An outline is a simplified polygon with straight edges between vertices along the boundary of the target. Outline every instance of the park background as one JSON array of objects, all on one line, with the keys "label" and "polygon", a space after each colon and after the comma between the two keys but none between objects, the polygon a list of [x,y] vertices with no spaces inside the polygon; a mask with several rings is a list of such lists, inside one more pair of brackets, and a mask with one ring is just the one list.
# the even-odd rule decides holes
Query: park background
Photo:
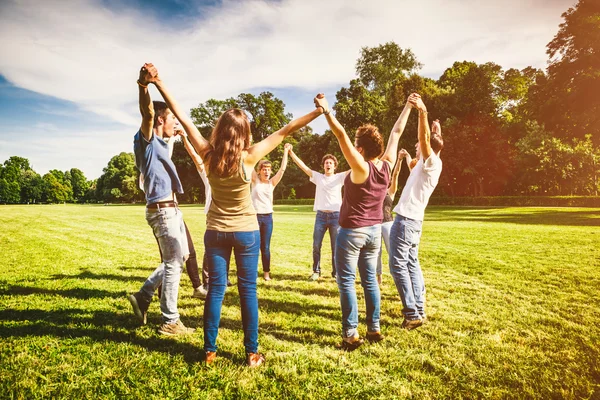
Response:
[{"label": "park background", "polygon": [[[336,115],[350,135],[363,123],[375,123],[386,139],[410,92],[422,94],[431,119],[440,118],[446,146],[441,155],[445,168],[426,214],[420,253],[427,285],[429,323],[411,333],[401,329],[401,304],[389,272],[384,269],[382,289],[382,323],[386,341],[348,353],[337,351],[341,315],[336,282],[329,278],[310,283],[313,184],[291,163],[276,191],[273,282],[259,282],[260,344],[268,363],[257,370],[245,369],[237,288],[227,290],[219,339],[219,361],[211,368],[202,365],[202,301],[190,298],[191,286],[182,276],[179,305],[183,321],[200,332],[182,340],[162,338],[155,332],[161,318],[156,301],[151,306],[148,326],[138,327],[125,295],[136,290],[159,261],[155,241],[143,218],[143,200],[130,146],[109,158],[100,177],[90,180],[80,168],[54,169],[39,175],[28,158],[15,151],[0,168],[0,215],[0,262],[6,267],[0,282],[0,398],[294,398],[311,399],[382,398],[600,398],[600,206],[598,202],[600,139],[600,1],[580,0],[562,14],[561,24],[547,40],[547,67],[515,68],[490,62],[455,60],[436,79],[422,74],[418,53],[407,43],[385,40],[373,45],[356,47],[355,78],[328,94]],[[274,89],[243,92],[193,103],[190,112],[201,132],[207,136],[216,117],[228,107],[239,106],[251,114],[253,139],[258,141],[293,118]],[[177,142],[173,157],[186,192],[179,200],[198,249],[202,254],[204,188],[184,148]],[[324,130],[315,134],[309,127],[289,137],[296,153],[312,168],[318,170],[324,153],[337,154],[341,170],[347,169],[333,136]],[[400,145],[414,154],[417,120],[412,115]],[[135,67],[126,87],[135,101]],[[278,169],[283,145],[268,156]],[[0,17],[8,13],[6,4],[19,6],[27,2],[5,2]],[[399,191],[408,175],[404,164]],[[119,133],[132,139],[136,129]],[[358,286],[361,319],[365,312]],[[336,42],[330,38],[320,38],[316,44]],[[325,239],[323,260],[330,259]]]}]

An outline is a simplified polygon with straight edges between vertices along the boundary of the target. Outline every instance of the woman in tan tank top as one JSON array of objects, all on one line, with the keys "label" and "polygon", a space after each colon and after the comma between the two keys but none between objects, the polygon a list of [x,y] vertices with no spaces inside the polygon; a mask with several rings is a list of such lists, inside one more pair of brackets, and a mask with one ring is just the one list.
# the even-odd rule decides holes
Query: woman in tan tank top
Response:
[{"label": "woman in tan tank top", "polygon": [[252,205],[250,192],[251,174],[257,162],[279,145],[287,136],[303,127],[322,114],[322,109],[318,108],[288,124],[252,146],[250,124],[244,110],[231,109],[223,113],[216,122],[209,141],[202,137],[196,126],[174,100],[159,77],[155,67],[149,68],[152,81],[185,130],[198,153],[204,159],[212,194],[212,201],[207,217],[207,228],[204,241],[209,264],[209,288],[204,310],[204,349],[206,353],[206,363],[212,363],[216,357],[216,342],[227,279],[227,263],[233,250],[237,267],[237,283],[239,292],[247,365],[253,367],[261,365],[264,361],[264,355],[258,353],[258,305],[256,286],[260,240],[256,213]]}]

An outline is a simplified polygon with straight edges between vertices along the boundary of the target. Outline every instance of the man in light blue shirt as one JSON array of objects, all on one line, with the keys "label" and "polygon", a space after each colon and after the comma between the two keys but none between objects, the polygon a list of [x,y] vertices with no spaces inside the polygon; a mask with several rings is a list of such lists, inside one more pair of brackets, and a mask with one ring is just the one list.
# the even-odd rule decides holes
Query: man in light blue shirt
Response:
[{"label": "man in light blue shirt", "polygon": [[148,278],[140,290],[128,297],[135,314],[142,323],[146,323],[149,305],[157,288],[162,284],[162,294],[160,298],[160,305],[163,323],[158,330],[161,334],[172,336],[193,333],[194,329],[186,328],[180,320],[177,305],[179,283],[183,265],[189,254],[186,232],[182,213],[176,201],[176,193],[183,194],[183,189],[175,167],[170,157],[169,145],[162,139],[174,136],[177,120],[164,102],[152,102],[148,91],[147,70],[151,65],[146,64],[141,68],[138,82],[140,111],[142,116],[141,127],[134,137],[134,150],[137,167],[142,175],[146,200],[146,218],[159,244],[162,262]]}]

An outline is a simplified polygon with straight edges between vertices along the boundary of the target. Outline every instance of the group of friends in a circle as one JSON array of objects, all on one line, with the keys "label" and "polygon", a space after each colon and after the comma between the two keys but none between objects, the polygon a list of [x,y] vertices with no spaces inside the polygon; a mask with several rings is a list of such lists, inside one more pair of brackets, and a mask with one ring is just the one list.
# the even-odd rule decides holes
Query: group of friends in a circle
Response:
[{"label": "group of friends in a circle", "polygon": [[[332,253],[332,275],[336,280],[339,291],[342,316],[342,340],[339,347],[349,351],[357,348],[366,341],[377,342],[383,340],[380,323],[380,286],[382,273],[382,237],[389,256],[389,268],[402,302],[402,327],[409,330],[417,328],[425,322],[425,284],[418,256],[418,251],[425,208],[438,182],[443,165],[439,156],[443,146],[440,123],[435,120],[429,128],[427,109],[419,94],[411,93],[390,134],[386,146],[376,126],[368,124],[359,127],[353,141],[335,117],[325,96],[319,93],[314,100],[315,108],[307,114],[293,120],[258,143],[252,143],[249,117],[240,109],[228,109],[217,119],[209,139],[205,139],[171,95],[153,64],[143,64],[138,81],[141,127],[134,137],[134,152],[146,201],[146,218],[160,247],[161,263],[147,279],[139,291],[128,296],[135,314],[144,325],[153,295],[158,291],[163,322],[157,332],[171,337],[195,332],[181,322],[177,304],[180,278],[184,263],[194,287],[193,297],[205,298],[203,320],[205,363],[210,364],[217,358],[217,339],[225,290],[230,285],[229,270],[232,251],[235,259],[247,365],[253,367],[263,364],[266,357],[258,351],[258,310],[257,285],[259,252],[261,257],[264,281],[272,280],[270,245],[273,228],[273,191],[282,178],[290,157],[316,186],[314,209],[316,213],[313,235],[313,264],[311,280],[321,279],[321,248],[325,233],[329,231]],[[176,198],[184,190],[171,158],[174,139],[178,134],[181,138],[204,183],[206,223],[201,283],[193,243]],[[279,171],[272,176],[272,164],[264,158],[287,137],[321,115],[325,116],[350,170],[336,173],[338,162],[335,156],[327,154],[322,159],[323,173],[310,169],[294,152],[291,144],[285,144]],[[412,109],[418,112],[418,140],[414,160],[404,149],[398,150],[398,144]],[[359,334],[356,286],[357,270],[364,293],[367,329],[364,337]],[[393,204],[403,158],[407,158],[410,174],[395,208]],[[164,101],[152,101],[148,89],[151,83],[157,88]]]}]

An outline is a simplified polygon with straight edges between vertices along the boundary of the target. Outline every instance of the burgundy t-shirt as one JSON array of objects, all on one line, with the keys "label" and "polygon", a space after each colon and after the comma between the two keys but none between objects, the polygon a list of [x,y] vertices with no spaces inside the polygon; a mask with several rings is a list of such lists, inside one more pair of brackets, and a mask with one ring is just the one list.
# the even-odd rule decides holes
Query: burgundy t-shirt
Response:
[{"label": "burgundy t-shirt", "polygon": [[351,181],[350,174],[346,176],[344,184],[344,195],[340,211],[339,220],[339,225],[343,228],[357,228],[376,225],[381,223],[383,218],[383,202],[385,198],[390,178],[390,167],[387,162],[382,161],[384,164],[380,171],[375,167],[372,161],[368,161],[370,171],[367,180],[361,184],[355,184]]}]

